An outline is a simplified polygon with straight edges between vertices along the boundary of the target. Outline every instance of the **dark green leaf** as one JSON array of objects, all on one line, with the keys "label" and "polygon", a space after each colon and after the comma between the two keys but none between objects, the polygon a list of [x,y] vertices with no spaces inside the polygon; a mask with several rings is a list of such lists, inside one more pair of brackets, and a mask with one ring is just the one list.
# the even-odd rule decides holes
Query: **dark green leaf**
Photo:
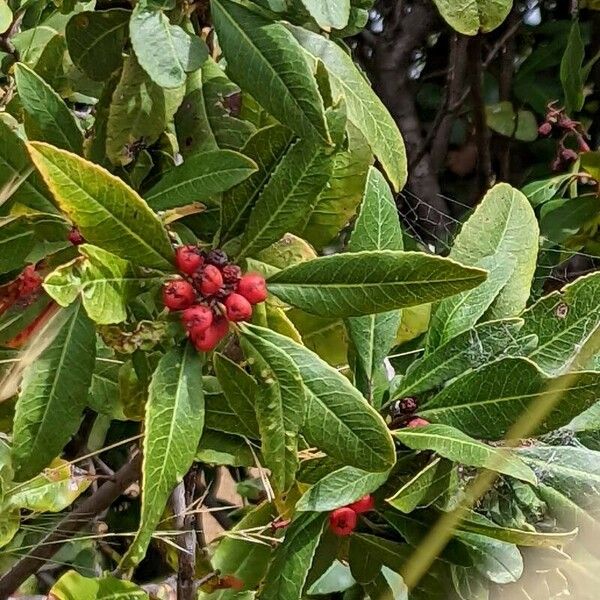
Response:
[{"label": "dark green leaf", "polygon": [[567,44],[560,66],[560,79],[564,90],[567,113],[576,112],[582,109],[584,101],[584,81],[582,69],[585,56],[585,49],[581,34],[580,26],[578,21],[574,20],[571,27]]}]

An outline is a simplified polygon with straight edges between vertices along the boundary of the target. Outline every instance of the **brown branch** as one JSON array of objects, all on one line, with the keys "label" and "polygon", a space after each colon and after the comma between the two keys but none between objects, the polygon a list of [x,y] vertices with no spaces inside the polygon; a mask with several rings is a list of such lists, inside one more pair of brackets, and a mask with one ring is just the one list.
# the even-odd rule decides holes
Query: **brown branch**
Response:
[{"label": "brown branch", "polygon": [[20,61],[20,56],[18,51],[13,44],[12,39],[18,32],[20,28],[22,20],[24,16],[24,11],[18,11],[13,16],[13,20],[7,31],[0,36],[0,50],[8,54],[12,55],[15,61]]},{"label": "brown branch", "polygon": [[33,574],[61,548],[69,539],[72,535],[91,522],[92,518],[108,508],[122,493],[125,489],[139,478],[141,455],[138,453],[116,473],[112,481],[106,481],[94,494],[89,497],[63,519],[54,530],[44,537],[33,550],[20,560],[8,571],[0,577],[0,600],[6,600],[27,578]]}]

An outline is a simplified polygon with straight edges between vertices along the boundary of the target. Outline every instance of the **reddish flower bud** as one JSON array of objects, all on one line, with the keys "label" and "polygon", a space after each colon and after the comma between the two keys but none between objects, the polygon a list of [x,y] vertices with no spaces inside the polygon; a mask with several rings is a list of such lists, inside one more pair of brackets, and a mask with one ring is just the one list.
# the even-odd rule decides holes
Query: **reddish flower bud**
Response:
[{"label": "reddish flower bud", "polygon": [[349,536],[354,530],[357,523],[357,515],[355,511],[348,507],[343,507],[335,510],[330,513],[329,518],[330,529],[335,535],[342,536]]},{"label": "reddish flower bud", "polygon": [[72,244],[76,246],[85,243],[85,240],[81,233],[77,227],[72,227],[68,235],[68,241]]},{"label": "reddish flower bud", "polygon": [[235,265],[226,265],[222,270],[223,281],[227,284],[234,284],[238,282],[241,277],[241,270],[239,266]]},{"label": "reddish flower bud", "polygon": [[227,312],[227,318],[231,321],[235,322],[248,320],[252,315],[252,306],[248,300],[242,295],[235,293],[231,293],[225,301],[225,305]]},{"label": "reddish flower bud", "polygon": [[237,292],[243,296],[252,304],[257,304],[266,300],[268,294],[265,280],[260,274],[251,273],[243,276],[240,280],[237,287]]},{"label": "reddish flower bud", "polygon": [[583,153],[591,151],[590,147],[587,143],[584,138],[580,136],[578,139],[579,151]]},{"label": "reddish flower bud", "polygon": [[182,321],[185,327],[190,331],[193,336],[193,330],[202,331],[208,328],[213,323],[213,312],[208,306],[200,305],[195,305],[185,310],[182,314]]},{"label": "reddish flower bud", "polygon": [[569,148],[563,148],[560,153],[560,157],[562,161],[568,164],[574,162],[578,159],[578,153],[573,150]]},{"label": "reddish flower bud", "polygon": [[163,301],[165,306],[170,310],[176,311],[179,310],[183,310],[190,307],[195,302],[195,292],[192,286],[189,282],[182,280],[174,280],[166,284],[163,289]]},{"label": "reddish flower bud", "polygon": [[200,291],[205,296],[211,296],[217,293],[223,287],[223,279],[220,270],[213,265],[208,264],[203,270],[200,279]]},{"label": "reddish flower bud", "polygon": [[416,417],[411,419],[406,423],[406,427],[409,428],[416,428],[426,426],[430,424],[427,420],[424,419],[419,417]]},{"label": "reddish flower bud", "polygon": [[195,273],[203,264],[204,260],[198,248],[192,245],[177,247],[175,258],[175,263],[178,270],[184,274],[191,275]]},{"label": "reddish flower bud", "polygon": [[359,514],[365,513],[374,510],[375,505],[373,497],[369,493],[355,502],[347,506]]},{"label": "reddish flower bud", "polygon": [[538,133],[540,137],[548,137],[552,132],[552,124],[546,121],[540,125],[538,129]]}]

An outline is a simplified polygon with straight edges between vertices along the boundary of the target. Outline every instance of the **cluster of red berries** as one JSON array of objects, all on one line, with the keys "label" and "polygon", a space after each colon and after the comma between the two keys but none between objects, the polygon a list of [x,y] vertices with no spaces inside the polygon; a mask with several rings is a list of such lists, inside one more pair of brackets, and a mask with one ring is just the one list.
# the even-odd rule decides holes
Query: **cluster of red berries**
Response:
[{"label": "cluster of red berries", "polygon": [[329,516],[329,523],[331,531],[338,536],[348,536],[353,532],[357,524],[359,515],[374,510],[374,500],[370,494],[364,496],[355,502],[347,506],[336,509],[331,512]]},{"label": "cluster of red berries", "polygon": [[205,253],[192,244],[176,248],[175,263],[183,278],[167,282],[163,289],[163,300],[166,307],[173,311],[182,311],[181,319],[194,346],[200,351],[206,352],[214,349],[229,331],[229,321],[236,322],[245,321],[251,318],[253,310],[252,306],[264,301],[267,297],[266,281],[261,275],[252,273],[243,275],[240,267],[230,262],[226,254],[218,248]]},{"label": "cluster of red berries", "polygon": [[[589,152],[590,148],[586,140],[586,134],[580,123],[571,119],[565,112],[564,108],[556,107],[556,102],[548,104],[545,120],[538,128],[538,134],[542,137],[553,137],[558,140],[557,147],[557,153],[551,164],[552,170],[556,172],[563,171],[578,159],[580,153]],[[565,143],[570,137],[576,144],[578,149],[577,151],[565,145]]]}]

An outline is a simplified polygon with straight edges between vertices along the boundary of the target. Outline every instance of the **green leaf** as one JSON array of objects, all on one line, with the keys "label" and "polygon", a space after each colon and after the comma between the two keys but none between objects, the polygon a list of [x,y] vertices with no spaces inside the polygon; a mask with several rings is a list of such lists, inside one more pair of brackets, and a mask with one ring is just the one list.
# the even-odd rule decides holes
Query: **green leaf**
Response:
[{"label": "green leaf", "polygon": [[165,210],[182,206],[196,202],[208,202],[215,195],[225,191],[246,179],[256,172],[257,167],[254,161],[239,153],[228,150],[219,150],[215,151],[196,154],[185,159],[182,165],[168,171],[157,184],[144,194],[146,200],[151,208],[155,210]]},{"label": "green leaf", "polygon": [[256,331],[260,330],[262,337],[271,342],[291,357],[298,368],[305,387],[307,407],[301,432],[309,444],[315,446],[344,465],[349,465],[367,471],[387,471],[395,463],[395,453],[392,440],[388,429],[380,415],[371,407],[343,375],[320,359],[317,355],[288,338],[262,328],[252,327]]},{"label": "green leaf", "polygon": [[65,35],[70,57],[74,64],[91,78],[97,81],[106,81],[123,63],[122,52],[127,35],[128,23],[131,12],[120,8],[99,11],[84,11],[73,15],[67,24],[65,31]]},{"label": "green leaf", "polygon": [[[257,383],[245,370],[224,355],[216,353],[212,356],[215,373],[222,388],[224,399],[219,402],[219,411],[223,414],[227,414],[229,418],[225,421],[221,418],[211,419],[210,424],[211,428],[248,437],[252,439],[259,439],[259,429],[255,409],[255,401],[259,392]],[[220,430],[230,419],[234,423],[233,432],[231,426]]]},{"label": "green leaf", "polygon": [[15,509],[11,510],[3,510],[0,514],[0,548],[8,544],[18,532],[20,527],[20,511]]},{"label": "green leaf", "polygon": [[374,473],[366,472],[356,468],[346,466],[327,475],[310,488],[300,499],[296,505],[297,511],[307,511],[326,512],[349,504],[374,491],[386,481],[389,474],[388,472]]},{"label": "green leaf", "polygon": [[60,96],[38,75],[24,64],[18,63],[15,67],[15,78],[20,101],[26,115],[25,126],[29,138],[46,142],[63,149],[76,153],[82,153],[83,135],[77,121]]},{"label": "green leaf", "polygon": [[314,60],[321,60],[326,67],[328,72],[334,97],[344,97],[347,108],[348,120],[361,131],[385,171],[395,190],[399,191],[404,186],[407,176],[407,163],[404,143],[400,133],[392,117],[376,95],[367,79],[360,73],[349,54],[333,41],[302,28],[287,25],[289,30],[309,56]]},{"label": "green leaf", "polygon": [[249,177],[225,193],[221,205],[221,239],[225,241],[230,239],[238,233],[251,208],[255,203],[262,190],[271,177],[275,169],[289,149],[293,137],[290,131],[281,125],[275,124],[257,131],[248,139],[241,152],[257,165],[258,170]]},{"label": "green leaf", "polygon": [[453,584],[457,595],[460,600],[489,600],[489,591],[487,586],[478,573],[471,568],[460,567],[455,565],[450,566]]},{"label": "green leaf", "polygon": [[287,529],[283,543],[275,551],[261,588],[257,595],[257,600],[300,600],[306,579],[327,518],[324,513],[303,513],[296,517],[292,523]]},{"label": "green leaf", "polygon": [[331,141],[325,118],[323,103],[311,70],[297,42],[283,24],[270,21],[242,5],[230,0],[211,0],[212,16],[220,45],[227,60],[228,70],[234,80],[283,124],[302,137],[323,140],[328,146]]},{"label": "green leaf", "polygon": [[5,33],[9,28],[13,21],[13,13],[6,0],[0,0],[0,34]]},{"label": "green leaf", "polygon": [[515,110],[512,103],[508,101],[504,101],[494,104],[486,105],[485,109],[486,115],[486,122],[490,129],[506,137],[515,139],[520,141],[531,142],[538,138],[538,127],[535,115],[531,111],[523,110]]},{"label": "green leaf", "polygon": [[123,166],[130,163],[135,155],[129,148],[140,141],[145,145],[152,145],[165,130],[182,101],[185,90],[183,86],[175,89],[164,89],[152,81],[141,67],[134,56],[128,56],[125,60],[121,76],[114,91],[108,112],[106,127],[106,155],[113,164]]},{"label": "green leaf", "polygon": [[338,254],[309,261],[290,267],[269,277],[268,283],[269,291],[283,301],[313,314],[328,317],[348,317],[383,312],[436,300],[476,286],[485,280],[485,272],[478,269],[465,267],[451,260],[422,253],[385,250]]},{"label": "green leaf", "polygon": [[471,369],[477,368],[492,361],[515,340],[523,324],[523,320],[515,318],[488,322],[477,325],[456,336],[421,359],[414,362],[410,365],[395,394],[397,398],[420,394],[433,389]]},{"label": "green leaf", "polygon": [[299,140],[293,144],[276,168],[260,194],[252,211],[243,237],[238,257],[251,256],[278,240],[286,233],[294,228],[310,211],[315,204],[319,194],[325,187],[332,173],[333,159],[328,149],[317,145],[312,140]]},{"label": "green leaf", "polygon": [[525,323],[521,331],[521,336],[533,334],[538,335],[538,345],[529,355],[530,359],[537,363],[542,370],[553,376],[567,371],[576,359],[581,347],[588,338],[600,325],[599,299],[600,295],[600,273],[592,273],[569,284],[559,291],[555,291],[541,299],[522,314]]},{"label": "green leaf", "polygon": [[434,424],[417,428],[407,428],[393,431],[393,435],[406,446],[414,450],[431,450],[449,460],[468,466],[490,469],[533,484],[537,483],[535,475],[523,462],[509,451],[491,447],[470,437],[454,427],[440,424]]},{"label": "green leaf", "polygon": [[600,389],[600,373],[583,372],[574,380],[568,375],[553,379],[546,377],[535,364],[525,358],[504,358],[456,379],[430,400],[425,403],[419,411],[419,416],[436,423],[451,425],[475,437],[494,440],[501,439],[515,422],[529,411],[533,405],[552,395],[554,389],[563,391],[559,401],[535,429],[535,433],[540,434],[552,431],[570,422],[572,418],[593,404],[597,400]]},{"label": "green leaf", "polygon": [[185,348],[173,348],[162,357],[150,383],[145,414],[145,428],[142,471],[142,503],[139,529],[122,562],[123,566],[130,567],[137,565],[144,555],[173,488],[179,483],[193,462],[204,425],[204,403],[202,381],[202,358],[189,343]]},{"label": "green leaf", "polygon": [[305,411],[305,392],[298,368],[284,350],[261,335],[261,329],[246,325],[241,330],[240,342],[258,384],[258,393],[255,399],[255,406],[262,442],[262,453],[266,466],[270,469],[274,487],[281,492],[285,492],[293,485],[299,465],[298,454],[298,435]]},{"label": "green leaf", "polygon": [[434,0],[439,12],[449,25],[461,34],[475,36],[479,31],[488,32],[498,27],[508,15],[513,5],[513,0],[476,0],[466,3],[458,3],[453,0]]},{"label": "green leaf", "polygon": [[[372,250],[403,250],[403,242],[396,204],[385,178],[375,168],[371,167],[367,178],[362,206],[347,247],[349,252],[356,252]],[[357,365],[356,369],[357,381],[365,380],[368,392],[367,397],[371,397],[372,380],[394,342],[400,322],[401,314],[398,310],[388,312],[350,318],[346,321],[349,337],[356,353]]]},{"label": "green leaf", "polygon": [[48,330],[59,328],[56,336],[33,363],[25,369],[15,412],[13,435],[13,462],[16,481],[24,481],[36,475],[54,459],[77,430],[86,402],[94,365],[96,343],[94,326],[79,304],[61,311],[48,323]]},{"label": "green leaf", "polygon": [[[531,182],[522,188],[522,192],[528,199],[534,208],[550,200],[573,178],[573,174],[569,172],[546,179]],[[583,166],[583,158],[582,160],[582,168]]]},{"label": "green leaf", "polygon": [[582,109],[584,102],[584,86],[585,82],[583,72],[583,62],[585,58],[585,47],[582,39],[580,26],[578,21],[574,20],[571,27],[566,48],[561,61],[560,68],[560,78],[563,88],[565,96],[565,108],[568,113],[576,112]]},{"label": "green leaf", "polygon": [[129,26],[131,42],[139,63],[157,85],[166,88],[178,88],[186,83],[186,73],[199,69],[208,56],[208,51],[205,45],[199,37],[188,33],[180,26],[171,24],[168,17],[161,11],[150,9],[141,1],[135,7],[131,15]]},{"label": "green leaf", "polygon": [[256,463],[253,452],[247,441],[235,436],[228,435],[219,431],[209,430],[205,430],[199,444],[195,459],[199,462],[218,465],[226,465],[238,467],[253,467]]},{"label": "green leaf", "polygon": [[119,179],[100,167],[74,155],[42,143],[30,143],[29,148],[32,159],[55,198],[58,205],[77,226],[87,241],[137,265],[170,270],[173,253],[167,233],[159,219],[139,196]]},{"label": "green leaf", "polygon": [[332,29],[343,29],[348,23],[350,15],[350,0],[328,0],[326,3],[321,0],[302,0],[302,3],[317,23],[322,30],[329,31]]},{"label": "green leaf", "polygon": [[99,578],[87,578],[71,569],[59,578],[50,591],[49,596],[58,600],[80,600],[84,598],[88,600],[148,600],[149,596],[133,582],[115,578],[109,574]]}]

